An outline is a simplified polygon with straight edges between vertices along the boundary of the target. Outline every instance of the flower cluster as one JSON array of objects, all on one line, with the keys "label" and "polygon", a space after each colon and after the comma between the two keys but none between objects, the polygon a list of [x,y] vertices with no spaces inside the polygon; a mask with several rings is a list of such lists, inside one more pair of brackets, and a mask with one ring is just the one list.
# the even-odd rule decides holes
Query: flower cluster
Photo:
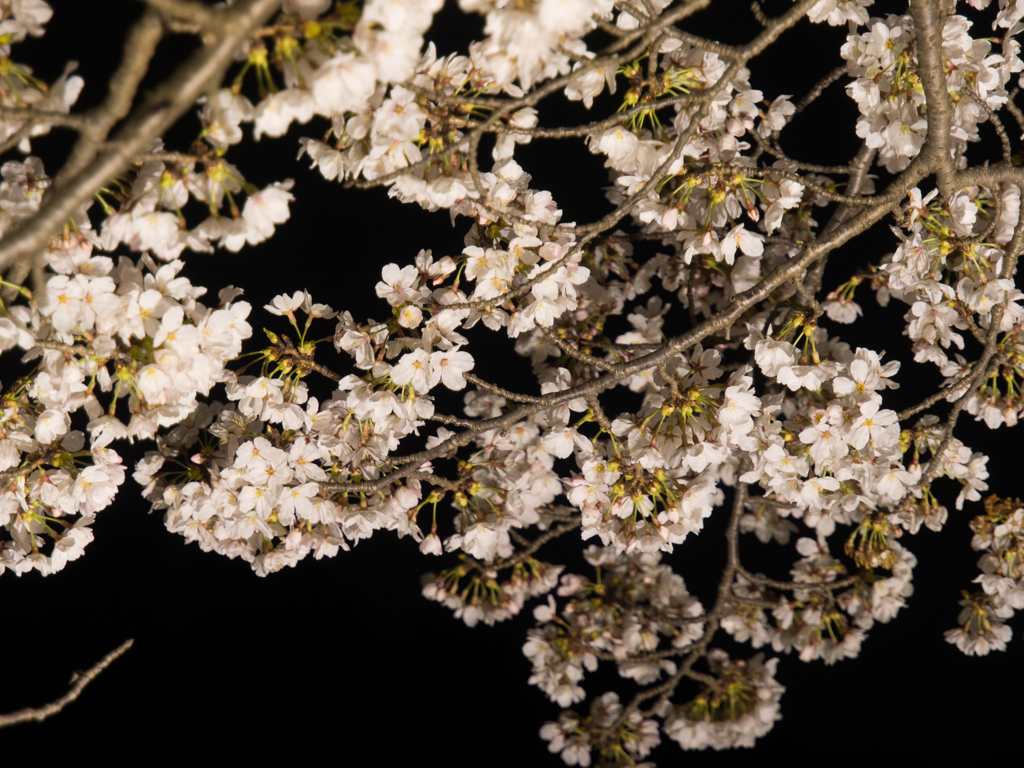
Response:
[{"label": "flower cluster", "polygon": [[[797,407],[786,420],[763,419],[752,469],[740,479],[762,484],[779,517],[797,516],[824,536],[831,536],[837,523],[858,523],[868,511],[895,506],[914,486],[914,477],[901,462],[900,429],[893,411],[880,408],[882,390],[896,386],[891,378],[900,367],[895,361],[883,365],[877,352],[861,348],[855,351],[797,316],[790,325],[802,327],[796,344],[786,340],[788,324],[779,334],[764,336],[753,327],[745,343],[752,349],[761,372],[794,393]],[[816,396],[805,399],[802,392],[814,392]]]},{"label": "flower cluster", "polygon": [[761,653],[746,661],[730,659],[724,650],[714,649],[708,653],[708,662],[715,681],[688,703],[673,709],[666,719],[664,728],[667,735],[686,750],[702,750],[710,747],[717,750],[739,747],[752,747],[756,739],[766,734],[780,717],[779,702],[785,688],[774,680],[778,659],[765,660]]},{"label": "flower cluster", "polygon": [[[858,656],[861,645],[875,621],[887,624],[906,604],[905,598],[913,594],[912,571],[917,559],[896,541],[884,518],[867,520],[851,534],[845,549],[864,570],[856,577],[843,579],[847,568],[830,554],[826,545],[809,538],[798,539],[796,549],[803,557],[794,564],[791,573],[795,586],[791,599],[779,596],[759,577],[738,575],[734,591],[739,599],[727,611],[721,622],[722,628],[740,642],[749,642],[755,649],[769,645],[777,652],[795,652],[805,662],[821,659],[827,664]],[[876,572],[879,567],[891,570],[891,575],[885,578]]]},{"label": "flower cluster", "polygon": [[550,595],[547,604],[533,611],[539,627],[530,630],[523,652],[534,666],[529,683],[539,687],[553,701],[564,707],[582,700],[585,694],[580,684],[585,670],[596,671],[599,657],[615,660],[620,676],[646,685],[678,671],[675,663],[657,652],[664,636],[673,649],[684,650],[702,635],[702,606],[687,590],[682,578],[660,560],[659,553],[624,555],[613,548],[590,546],[584,553],[588,563],[596,569],[593,582],[575,574],[563,574],[556,594],[569,599],[561,608]]},{"label": "flower cluster", "polygon": [[548,722],[540,730],[540,737],[547,742],[550,753],[558,753],[567,765],[590,766],[592,758],[592,751],[596,749],[603,759],[622,760],[635,764],[636,759],[644,760],[661,741],[656,720],[644,718],[643,714],[634,708],[624,714],[617,692],[607,692],[593,701],[589,716],[581,717],[572,710],[563,711],[557,722]]},{"label": "flower cluster", "polygon": [[[283,439],[278,432],[274,444],[264,436],[264,422],[244,414],[253,412],[253,408],[240,405],[240,410],[215,405],[198,409],[193,416],[175,430],[139,463],[134,476],[155,509],[165,509],[165,527],[206,550],[245,559],[259,575],[265,575],[295,564],[312,551],[317,559],[348,548],[343,524],[354,539],[376,522],[377,508],[351,519],[331,501],[321,497],[317,481],[327,478],[323,468],[316,463],[322,459],[321,438],[337,443],[338,406],[320,409],[314,397],[299,414],[300,429],[287,430],[295,436]],[[295,413],[289,407],[305,393],[294,393],[287,404],[282,397],[250,398],[241,402],[261,408],[276,409],[279,423]]]},{"label": "flower cluster", "polygon": [[[517,615],[529,599],[545,595],[555,588],[565,566],[544,563],[532,558],[516,564],[508,578],[499,583],[497,570],[491,569],[478,574],[462,565],[437,575],[430,573],[424,575],[422,593],[425,598],[439,602],[454,611],[454,616],[471,627],[482,621],[489,626]],[[427,551],[440,555],[441,547],[437,534],[433,533],[424,540],[433,539],[435,548]],[[488,535],[490,529],[484,524],[475,530],[471,529],[466,535]]]},{"label": "flower cluster", "polygon": [[1024,608],[1024,505],[1018,499],[1002,499],[992,496],[985,500],[985,514],[975,518],[971,525],[975,534],[972,541],[973,548],[984,553],[977,563],[982,573],[974,581],[982,586],[981,591],[964,594],[961,611],[957,621],[959,627],[946,632],[946,640],[968,655],[985,655],[994,650],[1005,650],[1013,632],[1005,622],[1013,616],[1015,611]]},{"label": "flower cluster", "polygon": [[[891,15],[884,19],[874,18],[867,21],[868,31],[863,34],[850,34],[841,52],[851,76],[857,79],[846,88],[850,97],[856,101],[861,117],[857,124],[857,134],[870,147],[878,149],[880,162],[891,172],[902,171],[919,152],[925,140],[927,129],[924,98],[914,48],[915,30],[912,17]],[[987,108],[998,108],[1007,101],[1005,86],[1012,73],[1021,71],[1024,66],[1012,47],[1000,54],[991,52],[992,42],[972,38],[969,33],[972,22],[963,16],[949,15],[942,30],[942,55],[945,62],[946,84],[950,92],[959,94],[956,107],[953,111],[951,139],[954,149],[959,142],[978,141],[978,124],[988,120]]]},{"label": "flower cluster", "polygon": [[[199,407],[197,397],[208,395],[214,385],[226,379],[225,363],[239,355],[243,340],[250,336],[248,303],[235,301],[238,291],[223,290],[220,305],[212,310],[196,300],[206,292],[180,276],[181,260],[159,266],[146,254],[137,261],[122,257],[118,262],[97,252],[99,236],[83,220],[77,231],[53,239],[43,257],[52,273],[43,288],[26,304],[13,306],[0,319],[0,349],[28,349],[26,360],[39,360],[31,376],[14,383],[5,394],[1,446],[5,476],[2,524],[12,539],[1,541],[2,563],[18,572],[35,567],[45,573],[61,569],[68,560],[77,558],[91,537],[88,527],[96,513],[110,504],[125,475],[116,452],[107,446],[115,439],[153,439],[159,428],[176,425]],[[32,207],[48,180],[37,157],[4,164],[0,197],[20,198]],[[88,449],[84,433],[71,427],[79,412],[90,436]],[[50,556],[40,551],[47,536],[55,541]],[[119,405],[126,409],[129,419],[118,416]],[[67,522],[73,515],[83,515],[77,523]]]},{"label": "flower cluster", "polygon": [[[338,503],[320,489],[324,481],[375,478],[392,442],[400,439],[384,424],[407,432],[423,422],[396,419],[390,410],[375,421],[356,392],[348,397],[340,390],[323,403],[308,394],[303,363],[304,335],[315,318],[333,318],[336,313],[325,305],[313,304],[307,293],[299,292],[292,296],[279,296],[266,309],[271,313],[288,316],[301,338],[300,348],[286,346],[273,334],[274,348],[264,352],[265,363],[276,362],[276,376],[226,374],[227,404],[216,402],[199,407],[189,419],[169,433],[139,465],[134,476],[155,509],[165,509],[165,526],[206,550],[246,559],[261,576],[294,564],[312,552],[318,558],[334,555],[383,527],[423,538],[410,513],[422,495],[416,480],[388,495],[361,496],[360,501]],[[306,312],[307,322],[300,329],[294,317],[297,310]],[[372,435],[373,424],[379,423],[381,435]]]}]

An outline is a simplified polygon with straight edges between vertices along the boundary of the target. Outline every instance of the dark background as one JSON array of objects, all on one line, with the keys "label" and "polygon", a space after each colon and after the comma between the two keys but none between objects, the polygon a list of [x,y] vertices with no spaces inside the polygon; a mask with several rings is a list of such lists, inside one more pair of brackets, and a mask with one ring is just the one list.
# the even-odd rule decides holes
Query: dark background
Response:
[{"label": "dark background", "polygon": [[[116,764],[219,759],[329,758],[347,764],[478,766],[559,765],[536,733],[561,710],[526,682],[531,666],[520,650],[533,621],[528,612],[499,626],[468,629],[445,609],[420,597],[419,575],[455,564],[454,557],[422,557],[413,542],[383,531],[333,560],[312,559],[262,580],[244,562],[204,553],[164,530],[161,514],[149,515],[129,475],[116,503],[99,515],[86,556],[53,577],[3,575],[0,585],[4,663],[0,712],[41,705],[63,694],[71,671],[86,669],[129,636],[136,646],[87,688],[78,702],[47,722],[0,731],[2,763],[30,756],[53,761],[98,755]],[[754,751],[682,754],[669,740],[653,756],[661,765],[754,764],[777,758],[835,762],[948,756],[969,742],[980,752],[1005,740],[1018,720],[1022,654],[1017,636],[1005,653],[969,660],[941,637],[956,622],[959,594],[977,573],[967,523],[982,507],[952,510],[945,531],[902,540],[919,558],[911,604],[892,624],[874,626],[859,658],[830,667],[785,656],[779,665],[783,719]],[[436,257],[459,253],[467,223],[390,200],[384,191],[349,191],[294,162],[298,136],[322,134],[322,122],[294,128],[287,137],[232,147],[227,156],[257,186],[294,177],[292,219],[266,244],[211,256],[186,253],[186,275],[215,294],[224,284],[239,284],[254,306],[251,325],[285,331],[285,324],[258,309],[278,293],[308,288],[316,301],[351,310],[357,321],[388,311],[372,292],[384,263],[409,264],[420,248],[432,248]],[[50,1],[56,12],[45,38],[15,46],[13,60],[32,64],[45,79],[57,77],[67,59],[77,59],[87,84],[79,106],[89,107],[104,97],[103,79],[115,64],[124,32],[140,11],[138,3]],[[516,156],[540,189],[551,189],[569,221],[590,222],[607,212],[601,163],[579,143],[523,147]],[[795,100],[835,65],[845,30],[804,24],[752,64],[752,83],[770,98],[790,92]],[[855,105],[837,88],[794,123],[782,142],[796,157],[809,162],[844,162],[856,152]],[[869,316],[856,327],[829,327],[855,345],[881,346],[905,362],[889,407],[900,408],[918,400],[939,381],[933,369],[910,362],[908,341],[894,332],[879,344],[879,332],[902,327],[900,306],[878,311],[870,295],[858,296]],[[701,536],[678,548],[670,560],[692,590],[709,605],[724,556],[723,514],[717,514]],[[1005,430],[995,436],[966,423],[963,440],[990,453],[991,491],[1014,496],[1015,442]],[[732,43],[747,42],[758,30],[744,3],[726,3],[688,22],[688,29]],[[849,264],[875,260],[894,246],[884,225],[833,256],[826,283],[834,286]],[[479,34],[480,20],[461,16],[451,2],[437,22],[442,56]],[[529,366],[512,356],[510,343],[491,359],[477,358],[481,377],[511,381]],[[559,97],[541,104],[541,124],[567,124],[587,119],[583,110]],[[604,670],[584,680],[589,695],[617,689],[626,701],[636,688]],[[178,63],[191,44],[184,37],[162,44],[152,81]],[[56,133],[34,146],[54,174],[69,135]],[[546,555],[553,562],[578,563],[579,542],[572,535]],[[168,148],[187,149],[199,123],[189,116],[167,141]],[[757,564],[760,544],[745,536],[742,551]],[[322,362],[346,373],[348,362],[327,351]],[[130,471],[139,451],[118,446]],[[329,385],[311,382],[311,394],[329,397]],[[778,560],[774,576],[784,576],[787,555]],[[786,7],[767,3],[769,15]]]}]

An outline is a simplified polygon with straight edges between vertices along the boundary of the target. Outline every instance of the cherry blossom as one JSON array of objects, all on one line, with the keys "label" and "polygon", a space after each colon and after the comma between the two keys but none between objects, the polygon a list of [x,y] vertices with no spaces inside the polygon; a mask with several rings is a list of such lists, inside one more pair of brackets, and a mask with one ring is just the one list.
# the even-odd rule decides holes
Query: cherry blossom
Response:
[{"label": "cherry blossom", "polygon": [[[989,490],[988,456],[953,435],[963,413],[993,429],[1016,425],[1024,411],[1024,306],[1014,281],[1023,178],[1010,161],[1019,142],[1011,81],[1021,71],[1017,4],[1000,2],[994,39],[973,31],[982,1],[942,10],[917,2],[903,15],[869,17],[870,0],[803,0],[764,24],[768,43],[799,22],[842,27],[834,80],[856,106],[861,155],[827,167],[785,157],[778,137],[806,106],[798,97],[752,88],[762,40],[724,46],[686,32],[689,6],[657,0],[630,7],[602,0],[462,1],[461,11],[483,15],[483,40],[446,55],[427,39],[439,0],[370,0],[360,7],[317,0],[284,0],[279,16],[238,48],[234,82],[214,85],[189,114],[195,141],[182,153],[157,138],[68,210],[31,265],[12,264],[4,277],[0,352],[25,370],[5,382],[0,424],[0,574],[73,569],[93,538],[92,525],[126,483],[115,440],[146,444],[132,476],[169,531],[266,576],[394,532],[443,564],[421,590],[468,626],[534,616],[522,650],[532,666],[528,681],[563,711],[539,733],[568,766],[644,761],[664,738],[686,749],[750,747],[780,719],[779,657],[830,664],[858,656],[875,624],[895,620],[913,595],[913,537],[953,521],[946,504],[969,509]],[[250,182],[236,152],[250,125],[255,140],[300,132],[299,151],[328,182],[387,188],[389,197],[445,214],[462,238],[450,256],[389,252],[374,287],[381,321],[336,311],[287,280],[259,318],[233,286],[212,297],[186,275],[194,253],[238,252],[289,232],[292,206],[308,194],[292,180]],[[0,56],[12,74],[0,90],[0,139],[22,155],[0,165],[0,233],[16,242],[70,186],[31,151],[30,139],[64,124],[85,82],[72,69],[48,84],[11,59],[26,36],[42,37],[53,13],[42,0],[3,5]],[[1023,601],[1020,502],[989,495],[971,525],[980,574],[946,640],[971,656],[1005,649]],[[558,197],[535,182],[523,146],[551,139],[584,142],[607,177],[609,212],[567,222]],[[677,550],[719,516],[729,524],[727,564],[713,605],[689,594]],[[900,309],[913,362],[888,359],[880,344],[853,348],[848,330],[875,321],[867,293]],[[866,267],[829,253],[883,219],[893,236],[892,252],[865,254]],[[548,128],[539,99],[562,99],[614,110],[582,126]],[[782,558],[789,581],[748,572],[736,539],[747,532]],[[641,707],[591,687],[602,664],[659,698]],[[589,573],[545,561],[549,539],[578,536]],[[945,386],[907,408],[894,397],[915,388],[920,365],[937,367]],[[719,630],[763,653],[730,655],[713,645]],[[998,133],[1003,162],[978,154],[986,122]],[[487,360],[507,353],[495,381]]]}]

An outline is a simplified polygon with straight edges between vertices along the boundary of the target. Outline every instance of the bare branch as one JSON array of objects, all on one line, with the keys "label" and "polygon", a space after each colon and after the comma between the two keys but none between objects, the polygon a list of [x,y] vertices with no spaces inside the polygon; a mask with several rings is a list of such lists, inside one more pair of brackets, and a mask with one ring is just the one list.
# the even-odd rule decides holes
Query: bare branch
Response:
[{"label": "bare branch", "polygon": [[1024,132],[1024,114],[1015,103],[1015,99],[1021,90],[1019,88],[1015,88],[1009,95],[1009,98],[1004,106],[1014,119],[1021,131]]},{"label": "bare branch", "polygon": [[73,684],[69,691],[63,696],[55,701],[38,708],[28,708],[0,716],[0,729],[25,722],[32,721],[40,722],[60,712],[69,704],[77,700],[86,686],[90,683],[109,666],[132,647],[134,640],[129,638],[120,646],[109,653],[89,670],[72,678]]},{"label": "bare branch", "polygon": [[49,110],[38,110],[31,107],[22,107],[0,106],[0,116],[15,120],[25,120],[29,125],[42,124],[72,128],[80,131],[86,129],[88,122],[87,117],[82,114],[70,114],[62,112]]},{"label": "bare branch", "polygon": [[927,110],[927,138],[922,154],[934,168],[940,193],[947,200],[956,190],[954,183],[954,166],[950,151],[950,141],[952,122],[952,114],[942,57],[942,29],[939,21],[938,0],[912,0],[910,9],[915,23],[919,73],[925,93]]},{"label": "bare branch", "polygon": [[902,422],[916,414],[927,409],[939,401],[948,398],[953,391],[970,387],[980,374],[982,369],[975,366],[967,375],[951,383],[945,388],[934,393],[916,405],[899,412],[897,416],[898,421]]},{"label": "bare branch", "polygon": [[216,24],[217,12],[213,9],[196,0],[140,0],[145,4],[159,12],[168,20],[182,21],[204,26]]},{"label": "bare branch", "polygon": [[81,135],[68,160],[54,180],[55,187],[59,188],[95,158],[100,143],[105,140],[114,126],[128,114],[140,83],[148,70],[149,64],[163,35],[163,28],[157,12],[147,11],[131,29],[125,42],[122,62],[111,79],[107,97],[102,104],[82,116]]},{"label": "bare branch", "polygon": [[468,382],[472,383],[480,388],[501,396],[512,402],[529,403],[538,402],[540,398],[534,396],[519,394],[483,380],[470,373],[464,373],[463,376]]},{"label": "bare branch", "polygon": [[559,349],[571,358],[586,365],[591,366],[607,371],[614,369],[614,364],[602,359],[591,356],[575,348],[567,341],[558,337],[556,333],[549,328],[540,326],[540,330],[547,339]]},{"label": "bare branch", "polygon": [[465,428],[473,428],[476,424],[474,421],[448,415],[435,413],[435,414],[423,418],[428,421],[432,421],[451,426],[457,426]]},{"label": "bare branch", "polygon": [[[876,150],[864,143],[849,165],[851,169],[848,184],[849,199],[844,201],[835,211],[822,232],[827,234],[848,219],[859,209],[859,204],[854,199],[867,178],[867,173],[876,155]],[[828,257],[826,255],[814,265],[808,276],[805,289],[813,295],[820,290]],[[897,190],[897,194],[879,196],[879,204],[896,205],[906,192]]]},{"label": "bare branch", "polygon": [[1009,164],[1012,162],[1012,149],[1009,135],[995,111],[991,109],[985,101],[970,91],[966,91],[964,95],[979,106],[988,115],[1000,141],[1002,152],[1002,162]]},{"label": "bare branch", "polygon": [[527,561],[546,543],[580,527],[582,523],[582,518],[576,518],[554,527],[543,533],[535,539],[524,549],[508,560],[493,567],[501,569],[508,568]]},{"label": "bare branch", "polygon": [[787,122],[794,116],[801,113],[816,100],[819,98],[826,88],[836,82],[848,73],[848,67],[844,64],[837,67],[816,83],[813,87],[800,101],[795,107],[794,113]]},{"label": "bare branch", "polygon": [[162,152],[147,153],[137,156],[134,160],[135,163],[141,163],[157,161],[179,165],[192,165],[199,161],[198,156],[177,152],[166,151]]},{"label": "bare branch", "polygon": [[754,131],[748,133],[759,145],[759,149],[779,159],[785,160],[793,165],[798,170],[824,174],[847,174],[851,172],[850,166],[836,166],[808,163],[796,160],[786,155],[778,145],[767,140]]}]

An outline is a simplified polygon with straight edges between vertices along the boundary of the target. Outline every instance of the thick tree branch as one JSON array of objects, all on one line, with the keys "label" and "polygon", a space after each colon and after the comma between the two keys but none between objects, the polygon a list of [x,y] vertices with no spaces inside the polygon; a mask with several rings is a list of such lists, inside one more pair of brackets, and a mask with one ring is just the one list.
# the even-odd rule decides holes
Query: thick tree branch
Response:
[{"label": "thick tree branch", "polygon": [[19,259],[31,256],[41,250],[72,214],[94,194],[95,190],[128,167],[131,162],[193,106],[198,97],[221,82],[236,52],[252,32],[266,22],[278,10],[281,0],[241,0],[234,5],[217,12],[217,16],[208,29],[209,43],[183,63],[170,78],[145,99],[132,113],[110,142],[86,165],[44,201],[38,213],[20,228],[0,241],[0,270]]},{"label": "thick tree branch", "polygon": [[140,0],[154,10],[159,11],[167,20],[185,21],[204,26],[216,24],[217,16],[217,11],[196,0]]},{"label": "thick tree branch", "polygon": [[124,54],[120,65],[110,80],[108,95],[102,104],[86,113],[79,128],[81,135],[73,149],[71,155],[54,180],[54,186],[58,189],[77,174],[95,158],[101,143],[105,141],[113,127],[128,115],[140,84],[148,69],[164,31],[158,13],[148,10],[130,30],[124,45]]},{"label": "thick tree branch", "polygon": [[952,122],[952,111],[942,58],[942,28],[939,17],[938,0],[912,0],[910,9],[915,23],[918,66],[918,72],[925,92],[928,125],[926,143],[922,154],[935,171],[940,194],[947,200],[958,190],[954,184],[954,166],[950,151],[950,141]]}]

